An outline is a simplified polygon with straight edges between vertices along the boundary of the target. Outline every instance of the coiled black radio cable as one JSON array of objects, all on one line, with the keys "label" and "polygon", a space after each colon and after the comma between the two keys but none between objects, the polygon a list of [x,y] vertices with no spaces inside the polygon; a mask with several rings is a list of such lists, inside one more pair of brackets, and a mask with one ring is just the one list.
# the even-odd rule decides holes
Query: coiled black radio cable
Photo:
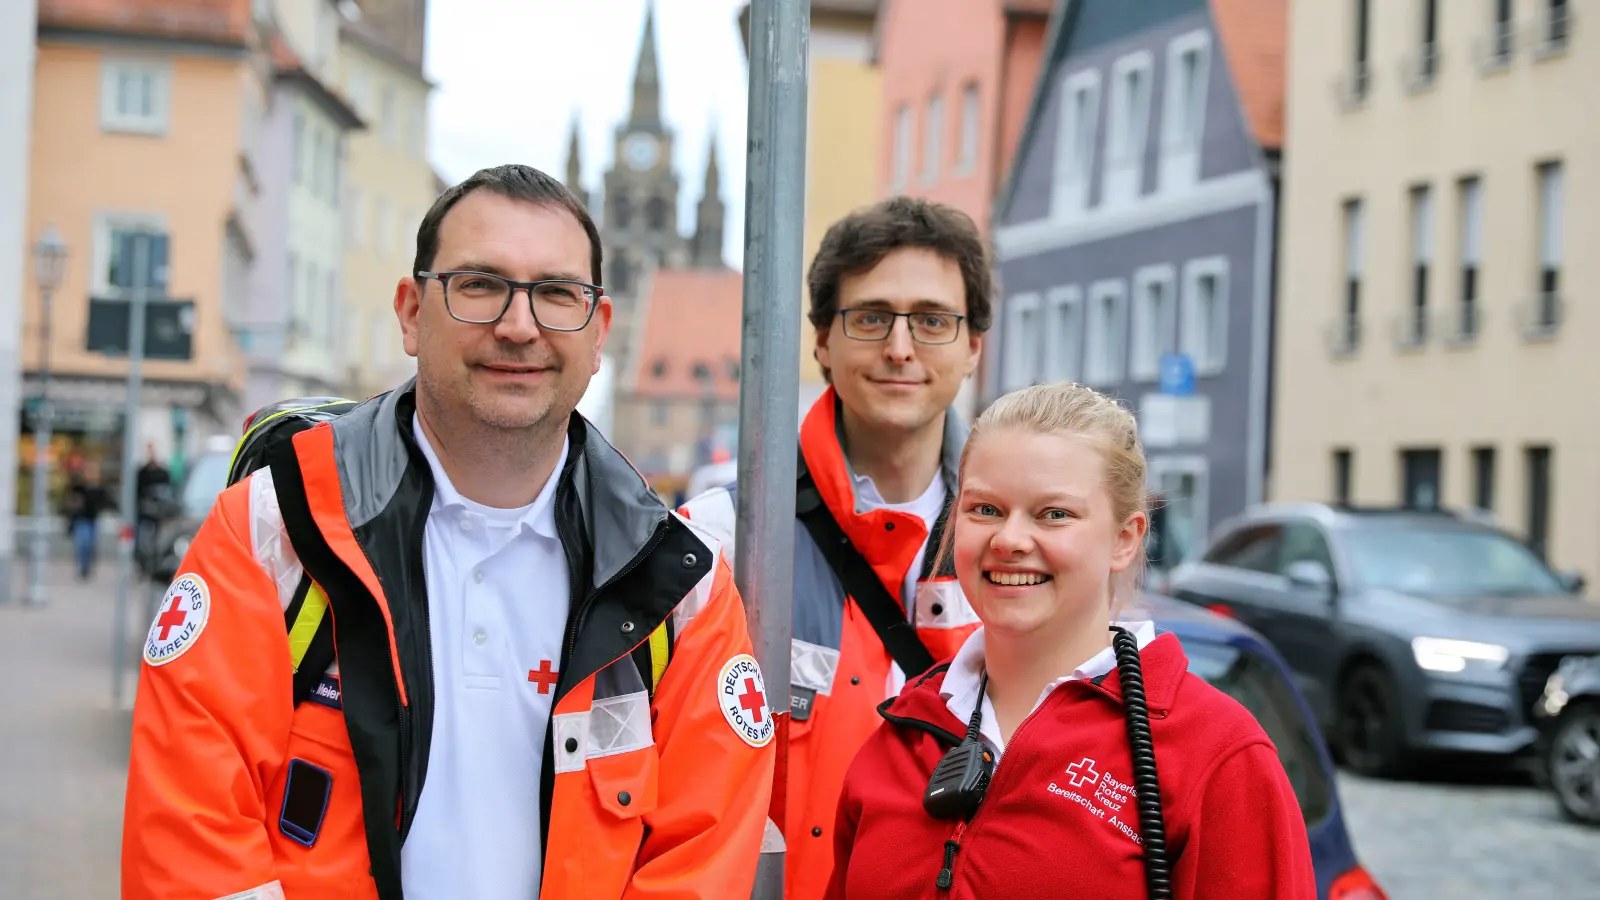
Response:
[{"label": "coiled black radio cable", "polygon": [[1143,845],[1147,895],[1152,900],[1169,900],[1172,896],[1172,877],[1167,852],[1163,813],[1152,738],[1137,641],[1133,634],[1124,628],[1112,626],[1114,651],[1116,656],[1132,759],[1133,779]]}]

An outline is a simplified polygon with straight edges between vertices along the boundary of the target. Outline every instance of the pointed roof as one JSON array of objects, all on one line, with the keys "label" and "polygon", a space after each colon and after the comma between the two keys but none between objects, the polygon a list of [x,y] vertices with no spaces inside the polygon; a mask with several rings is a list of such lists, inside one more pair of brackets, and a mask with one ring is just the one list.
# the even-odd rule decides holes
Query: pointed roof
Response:
[{"label": "pointed roof", "polygon": [[255,36],[250,4],[239,0],[38,0],[37,21],[38,28],[130,35],[230,46],[247,46]]},{"label": "pointed roof", "polygon": [[580,124],[578,114],[574,111],[570,126],[566,168],[567,176],[567,187],[574,190],[578,189],[581,178],[581,167]]},{"label": "pointed roof", "polygon": [[[1287,10],[1289,0],[1207,0],[1221,49],[1221,57],[1226,61],[1248,130],[1263,150],[1275,152],[1282,151],[1286,84]],[[1019,155],[1030,145],[1062,59],[1066,56],[1077,14],[1088,0],[1055,0],[1046,29],[1043,59],[1035,80],[1022,133],[1015,150]],[[1020,174],[1014,160],[998,193],[993,214],[997,221],[1008,213]]]},{"label": "pointed roof", "polygon": [[714,121],[710,128],[709,144],[707,162],[704,180],[704,196],[713,197],[718,195],[720,191],[720,171],[718,161],[718,152],[717,129]]},{"label": "pointed roof", "polygon": [[655,0],[647,0],[644,25],[635,68],[630,123],[641,124],[658,122],[660,118],[660,92],[655,27]]},{"label": "pointed roof", "polygon": [[1276,150],[1282,147],[1284,131],[1288,1],[1284,0],[1211,0],[1212,14],[1229,66],[1246,120],[1257,142],[1265,149]]}]

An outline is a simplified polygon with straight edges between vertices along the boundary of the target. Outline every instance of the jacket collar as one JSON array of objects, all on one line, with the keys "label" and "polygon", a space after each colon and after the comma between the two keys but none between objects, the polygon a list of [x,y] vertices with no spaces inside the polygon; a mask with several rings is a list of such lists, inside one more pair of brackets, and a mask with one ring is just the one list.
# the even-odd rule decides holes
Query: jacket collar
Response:
[{"label": "jacket collar", "polygon": [[[960,676],[951,674],[952,665],[947,663],[908,683],[899,695],[881,704],[878,711],[890,724],[930,732],[950,743],[958,742],[967,725],[951,712],[947,703],[945,683],[952,678],[951,690],[960,690]],[[1148,709],[1152,714],[1163,715],[1170,710],[1179,685],[1188,671],[1188,660],[1176,636],[1169,633],[1159,633],[1141,650],[1140,659]],[[1092,690],[1119,706],[1123,704],[1120,672],[1113,666],[1103,677],[1082,682],[1082,688]],[[1070,683],[1057,689],[1070,689]]]},{"label": "jacket collar", "polygon": [[[833,386],[829,385],[814,403],[802,423],[800,439],[801,451],[819,493],[835,520],[848,530],[846,523],[856,516],[855,477],[844,451],[845,440],[843,427],[842,404]],[[969,428],[952,405],[945,415],[941,470],[946,485],[953,492],[956,486],[960,459]]]},{"label": "jacket collar", "polygon": [[[585,537],[591,565],[591,589],[606,585],[649,547],[669,511],[634,466],[577,412],[572,413],[568,428],[569,450],[556,487],[558,530],[576,529]],[[351,528],[360,528],[389,508],[409,470],[423,477],[431,501],[434,484],[430,465],[411,432],[415,411],[415,377],[398,388],[370,400],[333,422],[340,479]],[[559,502],[563,496],[576,499],[576,505]]]}]

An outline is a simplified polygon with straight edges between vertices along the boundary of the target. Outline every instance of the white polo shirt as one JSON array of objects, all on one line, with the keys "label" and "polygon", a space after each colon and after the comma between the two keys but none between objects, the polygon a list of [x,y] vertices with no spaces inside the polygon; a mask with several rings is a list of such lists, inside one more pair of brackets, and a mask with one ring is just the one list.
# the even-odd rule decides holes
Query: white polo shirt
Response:
[{"label": "white polo shirt", "polygon": [[[964,642],[951,662],[941,688],[941,695],[946,701],[947,709],[966,727],[979,700],[980,680],[986,657],[985,629],[981,627]],[[1045,686],[1032,709],[1037,710],[1058,686],[1074,680],[1093,680],[1109,673],[1118,664],[1113,647],[1106,647],[1067,675],[1053,681]],[[1004,752],[1005,745],[991,700],[985,691],[981,698],[983,712],[980,724],[980,735],[995,752],[997,765]],[[1114,624],[1131,632],[1141,650],[1155,638],[1153,621],[1119,621]]]},{"label": "white polo shirt", "polygon": [[434,715],[426,778],[409,835],[402,848],[402,885],[408,900],[442,900],[469,897],[479,900],[530,900],[539,896],[542,869],[540,822],[541,770],[570,603],[568,566],[555,527],[554,492],[568,455],[567,444],[550,478],[532,504],[512,510],[488,508],[458,494],[419,425],[414,420],[413,432],[433,472],[435,493],[424,535],[424,561],[433,657]]}]

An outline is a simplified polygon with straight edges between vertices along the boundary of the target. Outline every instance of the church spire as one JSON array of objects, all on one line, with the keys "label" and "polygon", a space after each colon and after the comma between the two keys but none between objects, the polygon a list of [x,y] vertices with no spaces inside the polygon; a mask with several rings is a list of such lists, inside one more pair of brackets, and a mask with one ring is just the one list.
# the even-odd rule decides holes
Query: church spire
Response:
[{"label": "church spire", "polygon": [[720,173],[718,163],[716,128],[714,122],[710,130],[710,141],[704,178],[703,192],[697,207],[696,228],[691,243],[692,264],[696,267],[717,269],[724,268],[723,247],[725,210],[720,194]]},{"label": "church spire", "polygon": [[630,124],[636,126],[654,126],[660,122],[660,89],[656,46],[654,0],[646,0],[646,9],[643,33],[637,59],[633,87],[632,107],[630,114]]},{"label": "church spire", "polygon": [[566,167],[566,187],[573,192],[584,205],[588,206],[588,199],[581,180],[581,166],[580,125],[578,116],[575,112],[571,122]]},{"label": "church spire", "polygon": [[720,173],[718,164],[716,127],[713,122],[710,131],[710,141],[707,164],[704,179],[703,194],[704,198],[720,199]]}]

